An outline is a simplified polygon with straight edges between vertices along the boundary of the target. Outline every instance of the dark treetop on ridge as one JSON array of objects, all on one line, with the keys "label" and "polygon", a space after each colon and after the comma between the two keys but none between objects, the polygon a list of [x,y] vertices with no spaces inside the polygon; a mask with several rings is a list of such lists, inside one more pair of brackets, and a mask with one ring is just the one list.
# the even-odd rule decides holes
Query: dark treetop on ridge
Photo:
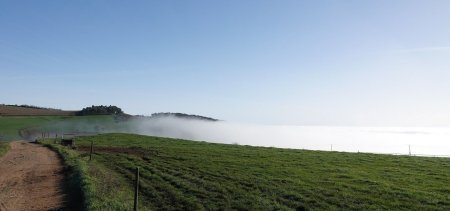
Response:
[{"label": "dark treetop on ridge", "polygon": [[104,105],[96,106],[92,105],[91,107],[87,107],[82,109],[81,111],[77,112],[77,115],[81,116],[90,115],[115,115],[124,114],[124,113],[121,108],[120,108],[116,106],[102,106]]},{"label": "dark treetop on ridge", "polygon": [[196,119],[210,121],[219,121],[218,119],[214,119],[214,118],[197,115],[186,114],[182,113],[175,113],[165,112],[161,112],[159,113],[153,113],[151,116],[151,118],[166,117],[174,117],[181,118],[192,119]]}]

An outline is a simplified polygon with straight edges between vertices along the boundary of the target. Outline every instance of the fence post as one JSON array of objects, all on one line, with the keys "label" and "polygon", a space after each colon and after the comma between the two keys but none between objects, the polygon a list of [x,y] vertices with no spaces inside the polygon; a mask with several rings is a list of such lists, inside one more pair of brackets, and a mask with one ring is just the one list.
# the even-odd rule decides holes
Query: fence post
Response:
[{"label": "fence post", "polygon": [[138,196],[139,180],[139,167],[136,167],[135,178],[136,176],[135,186],[134,203],[134,209],[132,210],[137,211],[138,209]]},{"label": "fence post", "polygon": [[409,144],[409,156],[411,156],[411,146]]},{"label": "fence post", "polygon": [[90,152],[89,160],[91,161],[92,160],[93,146],[93,141],[91,141]]}]

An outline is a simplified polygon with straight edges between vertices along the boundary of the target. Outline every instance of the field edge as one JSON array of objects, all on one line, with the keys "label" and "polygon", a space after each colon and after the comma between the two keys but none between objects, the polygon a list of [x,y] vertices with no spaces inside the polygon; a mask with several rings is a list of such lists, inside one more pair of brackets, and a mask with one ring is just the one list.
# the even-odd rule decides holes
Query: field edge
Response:
[{"label": "field edge", "polygon": [[87,173],[88,169],[88,165],[86,161],[82,159],[79,159],[80,155],[75,151],[59,145],[47,143],[40,143],[44,146],[54,151],[61,157],[63,161],[65,166],[67,166],[69,173],[67,179],[68,189],[75,195],[80,196],[82,203],[81,209],[85,211],[90,210],[90,203],[92,194],[94,188],[92,184],[92,180]]}]

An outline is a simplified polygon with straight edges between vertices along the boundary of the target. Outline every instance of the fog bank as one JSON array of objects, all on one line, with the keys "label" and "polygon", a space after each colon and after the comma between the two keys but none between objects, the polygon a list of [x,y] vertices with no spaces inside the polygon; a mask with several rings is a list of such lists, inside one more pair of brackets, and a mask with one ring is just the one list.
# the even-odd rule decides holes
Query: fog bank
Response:
[{"label": "fog bank", "polygon": [[146,119],[132,120],[131,131],[121,131],[149,135],[220,143],[286,148],[320,150],[327,150],[353,152],[367,152],[397,154],[409,154],[409,145],[411,148],[411,153],[418,155],[443,155],[450,156],[450,128],[430,128],[408,127],[334,127],[312,126],[270,126],[243,124],[220,121],[216,122],[167,117],[169,118]]}]

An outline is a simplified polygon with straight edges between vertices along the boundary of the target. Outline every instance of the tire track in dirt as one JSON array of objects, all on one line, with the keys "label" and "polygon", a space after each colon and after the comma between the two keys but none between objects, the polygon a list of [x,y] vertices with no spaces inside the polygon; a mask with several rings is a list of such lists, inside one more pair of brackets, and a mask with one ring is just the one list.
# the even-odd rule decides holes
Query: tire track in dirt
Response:
[{"label": "tire track in dirt", "polygon": [[63,163],[56,153],[41,145],[24,142],[11,142],[11,148],[6,155],[0,158],[0,211],[45,210],[54,210],[65,209],[67,202],[67,197],[64,191],[64,178],[65,176]]}]

